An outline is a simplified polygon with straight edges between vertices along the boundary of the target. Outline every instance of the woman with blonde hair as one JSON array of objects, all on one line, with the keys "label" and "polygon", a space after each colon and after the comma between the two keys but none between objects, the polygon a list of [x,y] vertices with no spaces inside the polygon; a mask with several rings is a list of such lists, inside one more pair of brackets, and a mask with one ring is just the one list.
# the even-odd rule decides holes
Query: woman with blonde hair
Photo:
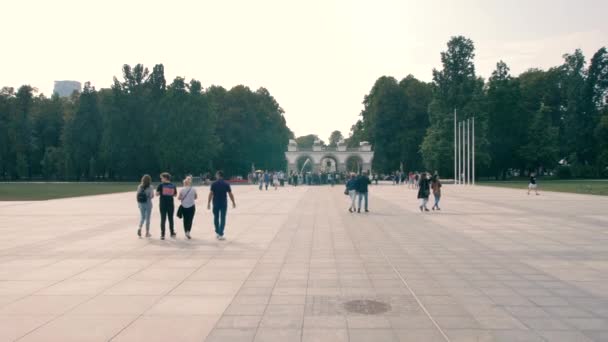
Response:
[{"label": "woman with blonde hair", "polygon": [[180,208],[178,208],[178,217],[183,218],[183,222],[185,234],[188,239],[191,239],[190,231],[191,231],[193,220],[195,213],[195,201],[197,198],[197,194],[196,190],[192,186],[192,176],[187,176],[183,182],[184,186],[181,190],[179,194],[178,198],[181,202]]},{"label": "woman with blonde hair", "polygon": [[137,189],[136,200],[137,198],[138,205],[140,212],[140,221],[137,233],[141,239],[141,231],[144,221],[146,224],[146,237],[150,237],[150,219],[153,205],[152,204],[152,198],[154,197],[154,193],[153,189],[151,185],[151,177],[146,174],[141,179],[141,181]]}]

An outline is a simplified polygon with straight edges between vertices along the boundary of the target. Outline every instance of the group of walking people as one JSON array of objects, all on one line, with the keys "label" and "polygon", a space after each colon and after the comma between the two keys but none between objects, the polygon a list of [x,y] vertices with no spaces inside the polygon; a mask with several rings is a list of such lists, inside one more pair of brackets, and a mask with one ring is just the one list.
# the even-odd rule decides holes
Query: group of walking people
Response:
[{"label": "group of walking people", "polygon": [[430,211],[427,207],[431,191],[434,197],[434,204],[431,210],[441,210],[439,204],[441,197],[441,190],[442,184],[437,173],[432,176],[426,172],[420,173],[420,178],[417,184],[418,190],[417,198],[420,200],[420,204],[419,208],[421,212],[426,211]]},{"label": "group of walking people", "polygon": [[[142,229],[145,223],[145,237],[150,238],[150,222],[153,205],[152,201],[156,194],[159,198],[161,240],[165,240],[166,224],[168,220],[171,239],[177,236],[174,227],[174,214],[183,221],[184,232],[187,239],[191,239],[191,232],[196,210],[196,202],[198,198],[197,190],[192,186],[192,176],[187,176],[183,181],[183,186],[178,193],[176,186],[171,181],[171,175],[165,172],[160,175],[161,183],[157,186],[155,192],[152,186],[152,180],[150,175],[144,175],[137,189],[136,197],[140,213],[140,220],[137,232],[138,236],[142,238]],[[216,179],[211,185],[209,194],[207,198],[207,209],[213,212],[216,237],[219,240],[225,240],[224,233],[228,203],[228,196],[236,209],[235,199],[229,183],[224,180],[223,171],[217,171]],[[174,201],[175,196],[180,202],[177,212],[175,212]]]},{"label": "group of walking people", "polygon": [[[354,173],[350,173],[349,178],[346,184],[345,194],[349,196],[350,200],[350,206],[347,210],[352,213],[356,212],[360,214],[362,206],[362,202],[364,202],[364,211],[369,213],[368,202],[368,186],[372,183],[366,171],[362,173],[362,174],[358,176]],[[358,197],[358,206],[355,206],[355,202]]]}]

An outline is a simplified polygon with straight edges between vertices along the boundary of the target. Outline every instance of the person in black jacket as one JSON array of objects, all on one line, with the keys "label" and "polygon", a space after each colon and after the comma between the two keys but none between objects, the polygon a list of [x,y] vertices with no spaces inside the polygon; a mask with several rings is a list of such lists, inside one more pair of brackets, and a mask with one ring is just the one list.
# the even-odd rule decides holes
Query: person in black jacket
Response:
[{"label": "person in black jacket", "polygon": [[368,207],[368,187],[371,182],[367,174],[367,172],[363,172],[362,174],[357,177],[357,185],[358,203],[358,207],[357,212],[360,213],[361,211],[361,203],[364,198],[364,205],[365,212],[369,212]]},{"label": "person in black jacket", "polygon": [[425,211],[430,211],[427,207],[428,200],[430,195],[430,183],[428,178],[426,172],[423,172],[421,175],[418,185],[419,185],[419,189],[418,193],[417,198],[420,199],[420,204],[419,208],[422,213],[423,209]]}]

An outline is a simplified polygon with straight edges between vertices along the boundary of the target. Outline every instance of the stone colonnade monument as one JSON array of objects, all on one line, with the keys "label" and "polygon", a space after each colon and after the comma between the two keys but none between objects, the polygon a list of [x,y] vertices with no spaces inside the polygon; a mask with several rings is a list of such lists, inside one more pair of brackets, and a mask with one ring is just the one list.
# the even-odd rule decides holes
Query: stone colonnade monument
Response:
[{"label": "stone colonnade monument", "polygon": [[288,173],[295,172],[300,172],[302,167],[307,159],[310,159],[310,167],[312,171],[317,172],[327,171],[328,172],[344,172],[351,171],[356,172],[367,171],[371,171],[371,166],[374,154],[372,147],[368,142],[361,142],[359,147],[349,148],[343,140],[339,142],[336,147],[330,147],[322,146],[319,140],[316,140],[311,148],[300,148],[294,139],[290,140],[285,154],[288,164]]}]

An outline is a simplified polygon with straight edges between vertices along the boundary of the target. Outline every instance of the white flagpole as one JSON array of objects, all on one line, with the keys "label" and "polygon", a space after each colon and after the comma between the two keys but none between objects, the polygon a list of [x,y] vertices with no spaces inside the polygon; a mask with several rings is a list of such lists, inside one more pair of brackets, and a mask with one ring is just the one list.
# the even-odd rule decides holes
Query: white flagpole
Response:
[{"label": "white flagpole", "polygon": [[471,183],[471,155],[471,136],[470,123],[470,119],[467,119],[467,179],[469,186]]},{"label": "white flagpole", "polygon": [[461,176],[460,178],[461,172],[461,145],[462,141],[461,136],[461,122],[458,122],[457,134],[458,136],[458,160],[457,179],[457,184],[461,184]]},{"label": "white flagpole", "polygon": [[463,178],[464,170],[464,122],[461,121],[460,124],[461,130],[460,137],[461,141],[460,146],[460,162],[461,166],[460,167],[460,171],[459,175],[460,183],[462,186],[464,183],[464,176]]},{"label": "white flagpole", "polygon": [[476,169],[475,160],[475,119],[473,116],[472,121],[472,134],[473,132],[472,141],[472,184],[475,185],[475,167]]},{"label": "white flagpole", "polygon": [[457,112],[455,108],[454,111],[454,184],[457,184]]}]

